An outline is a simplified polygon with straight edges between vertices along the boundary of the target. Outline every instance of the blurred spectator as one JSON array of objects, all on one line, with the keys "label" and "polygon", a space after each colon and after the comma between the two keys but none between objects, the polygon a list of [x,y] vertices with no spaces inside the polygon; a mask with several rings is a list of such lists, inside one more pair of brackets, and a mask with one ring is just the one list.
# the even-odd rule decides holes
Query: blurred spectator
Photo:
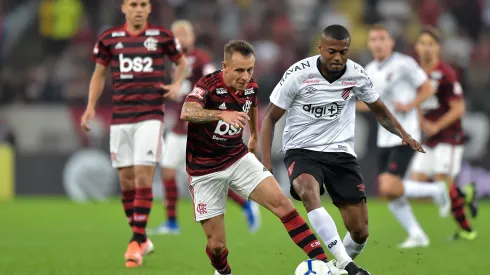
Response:
[{"label": "blurred spectator", "polygon": [[74,37],[78,31],[80,16],[82,15],[83,7],[80,0],[42,0],[39,9],[39,31],[44,40],[44,50],[47,55],[55,55],[63,51],[70,39]]},{"label": "blurred spectator", "polygon": [[16,145],[16,141],[15,136],[11,129],[6,123],[7,122],[3,121],[0,117],[0,144],[5,143],[6,143],[10,144],[14,149]]},{"label": "blurred spectator", "polygon": [[[396,40],[396,50],[411,53],[414,40],[421,26],[427,24],[439,27],[446,36],[443,50],[446,60],[454,65],[466,86],[466,95],[490,98],[490,93],[479,93],[489,89],[487,73],[490,69],[490,62],[488,56],[489,46],[487,34],[490,23],[490,0],[415,0],[411,1],[397,0],[352,0],[347,1],[331,0],[267,0],[166,0],[152,2],[153,7],[150,22],[168,27],[175,19],[186,18],[195,24],[198,45],[211,53],[214,63],[219,64],[222,59],[223,45],[231,39],[247,39],[256,47],[257,55],[255,75],[263,90],[259,97],[260,102],[267,102],[270,92],[287,68],[300,58],[317,53],[317,42],[320,31],[329,24],[342,24],[350,29],[353,39],[350,58],[363,64],[371,58],[365,51],[368,23],[382,22],[389,28]],[[124,16],[120,10],[121,0],[17,0],[5,2],[0,11],[0,61],[4,68],[0,73],[0,103],[13,102],[54,102],[80,105],[85,105],[89,81],[94,65],[89,58],[96,38],[103,30],[123,22]],[[110,81],[106,81],[107,89],[102,96],[101,103],[111,103]],[[487,102],[478,97],[475,102]],[[474,43],[481,37],[481,43]]]}]

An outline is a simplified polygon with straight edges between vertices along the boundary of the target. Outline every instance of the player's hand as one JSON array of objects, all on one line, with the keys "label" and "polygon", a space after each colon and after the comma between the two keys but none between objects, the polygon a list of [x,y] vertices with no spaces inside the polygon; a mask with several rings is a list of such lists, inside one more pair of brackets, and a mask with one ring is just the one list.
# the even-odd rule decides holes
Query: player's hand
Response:
[{"label": "player's hand", "polygon": [[224,111],[221,115],[221,120],[233,126],[238,129],[239,128],[244,128],[246,124],[247,121],[251,119],[249,117],[245,112],[229,111]]},{"label": "player's hand", "polygon": [[420,143],[419,143],[408,134],[406,134],[402,136],[402,144],[404,145],[408,145],[412,147],[412,149],[413,149],[419,152],[424,153],[425,153],[425,151],[422,147]]},{"label": "player's hand", "polygon": [[269,169],[267,170],[271,173],[273,173],[272,169],[272,165],[271,161],[266,162],[262,161],[262,163],[266,169]]},{"label": "player's hand", "polygon": [[180,82],[176,82],[169,85],[163,85],[162,83],[161,87],[162,89],[167,91],[164,95],[165,98],[168,98],[172,100],[176,100],[178,98],[181,84]]},{"label": "player's hand", "polygon": [[250,152],[257,156],[258,150],[258,141],[257,137],[250,137],[248,143],[248,148],[249,152]]},{"label": "player's hand", "polygon": [[81,118],[81,126],[84,131],[88,132],[91,130],[90,123],[94,120],[95,116],[95,109],[91,108],[87,108]]},{"label": "player's hand", "polygon": [[407,112],[411,110],[412,108],[411,106],[407,104],[395,103],[394,106],[395,106],[395,110],[398,112]]},{"label": "player's hand", "polygon": [[421,125],[423,133],[428,137],[431,137],[435,135],[440,132],[440,130],[438,126],[434,123],[430,121],[426,120],[425,120],[421,122]]}]

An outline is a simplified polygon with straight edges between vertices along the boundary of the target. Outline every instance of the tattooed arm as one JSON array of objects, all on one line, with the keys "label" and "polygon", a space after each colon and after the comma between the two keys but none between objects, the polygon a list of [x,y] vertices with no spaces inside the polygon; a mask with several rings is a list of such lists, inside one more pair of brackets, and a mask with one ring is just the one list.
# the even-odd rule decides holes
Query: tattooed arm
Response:
[{"label": "tattooed arm", "polygon": [[194,102],[184,102],[181,114],[181,119],[193,123],[206,123],[214,121],[222,120],[227,123],[233,126],[243,128],[246,123],[246,121],[250,119],[246,113],[242,112],[230,111],[226,111],[212,110],[204,109],[200,103]]},{"label": "tattooed arm", "polygon": [[374,103],[367,104],[369,108],[375,115],[377,120],[385,129],[398,136],[402,139],[402,143],[411,146],[415,150],[422,152],[426,152],[422,148],[420,144],[411,137],[403,128],[395,117],[391,113],[380,99],[377,99]]},{"label": "tattooed arm", "polygon": [[207,110],[202,107],[200,103],[194,102],[185,102],[183,105],[181,115],[181,119],[187,121],[194,123],[203,123],[215,121],[220,120],[222,115],[223,111],[213,110]]}]

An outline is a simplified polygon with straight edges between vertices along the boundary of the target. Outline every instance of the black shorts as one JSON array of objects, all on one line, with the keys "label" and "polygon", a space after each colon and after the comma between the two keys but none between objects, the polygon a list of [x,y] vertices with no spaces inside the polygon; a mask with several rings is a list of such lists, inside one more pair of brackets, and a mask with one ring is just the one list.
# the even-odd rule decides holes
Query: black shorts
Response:
[{"label": "black shorts", "polygon": [[356,204],[366,199],[363,178],[356,158],[350,154],[339,152],[341,153],[321,152],[302,149],[292,149],[287,151],[284,161],[287,168],[291,186],[290,191],[293,198],[297,200],[301,200],[292,185],[293,181],[301,174],[308,174],[314,177],[320,185],[320,195],[324,194],[326,188],[335,205],[349,204],[351,203]]},{"label": "black shorts", "polygon": [[401,146],[388,147],[382,148],[384,147],[379,148],[378,164],[379,174],[385,173],[385,172],[402,177],[403,179],[408,168],[413,155],[414,151],[410,146],[406,145],[399,145]]}]

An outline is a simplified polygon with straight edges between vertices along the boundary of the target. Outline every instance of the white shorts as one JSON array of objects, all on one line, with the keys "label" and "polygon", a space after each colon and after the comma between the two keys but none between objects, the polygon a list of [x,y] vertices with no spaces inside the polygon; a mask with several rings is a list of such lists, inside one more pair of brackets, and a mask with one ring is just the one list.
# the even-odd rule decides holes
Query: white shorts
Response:
[{"label": "white shorts", "polygon": [[441,143],[432,148],[428,147],[424,147],[426,153],[415,153],[412,164],[411,171],[413,173],[421,173],[431,177],[437,174],[442,174],[449,175],[454,178],[458,175],[461,169],[462,160],[464,148],[463,145],[453,145],[445,143]]},{"label": "white shorts", "polygon": [[243,197],[247,199],[260,182],[272,175],[251,152],[249,153],[225,170],[206,175],[189,177],[189,190],[193,199],[194,211],[194,216],[196,221],[200,221],[224,214],[226,211],[226,204],[229,187]]},{"label": "white shorts", "polygon": [[187,135],[180,135],[173,132],[169,132],[166,137],[164,141],[163,148],[163,155],[160,164],[161,167],[174,169],[185,172],[186,164],[186,149]]},{"label": "white shorts", "polygon": [[111,125],[110,130],[110,147],[112,166],[116,168],[126,167],[140,165],[147,165],[154,166],[161,161],[161,155],[163,139],[163,125],[162,121],[156,120],[149,120],[136,123]]}]

